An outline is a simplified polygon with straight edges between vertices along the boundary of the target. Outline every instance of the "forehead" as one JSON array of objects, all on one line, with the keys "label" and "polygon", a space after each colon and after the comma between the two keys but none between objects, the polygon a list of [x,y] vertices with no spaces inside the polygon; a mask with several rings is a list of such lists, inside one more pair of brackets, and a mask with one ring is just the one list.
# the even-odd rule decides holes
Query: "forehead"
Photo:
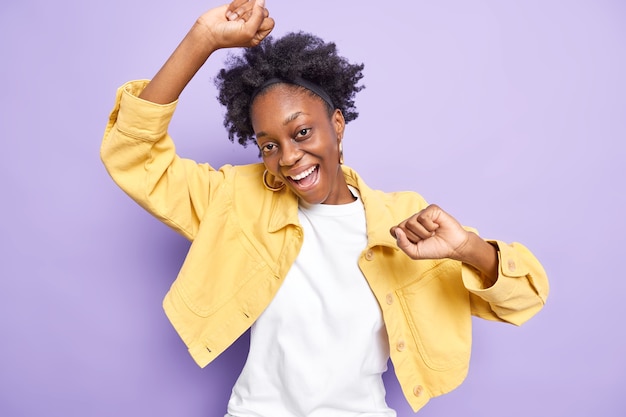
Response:
[{"label": "forehead", "polygon": [[313,112],[324,111],[326,108],[325,102],[317,95],[306,88],[295,85],[284,83],[279,83],[270,85],[255,97],[250,107],[250,113],[252,120],[268,116],[276,116],[295,111],[302,111]]}]

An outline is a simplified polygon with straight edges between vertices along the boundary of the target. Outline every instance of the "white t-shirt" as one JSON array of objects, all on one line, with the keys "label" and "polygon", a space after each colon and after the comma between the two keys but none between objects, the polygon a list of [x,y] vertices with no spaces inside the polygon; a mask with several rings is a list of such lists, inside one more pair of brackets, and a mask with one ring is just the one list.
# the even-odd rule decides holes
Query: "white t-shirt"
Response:
[{"label": "white t-shirt", "polygon": [[274,299],[252,327],[249,356],[243,370],[233,389],[228,406],[228,414],[238,417],[333,417],[337,416],[392,417],[397,414],[386,405],[382,373],[386,371],[389,352],[387,337],[379,306],[357,264],[358,259],[367,242],[364,207],[358,198],[355,202],[343,205],[310,205],[300,202],[299,217],[305,235],[302,249]]}]

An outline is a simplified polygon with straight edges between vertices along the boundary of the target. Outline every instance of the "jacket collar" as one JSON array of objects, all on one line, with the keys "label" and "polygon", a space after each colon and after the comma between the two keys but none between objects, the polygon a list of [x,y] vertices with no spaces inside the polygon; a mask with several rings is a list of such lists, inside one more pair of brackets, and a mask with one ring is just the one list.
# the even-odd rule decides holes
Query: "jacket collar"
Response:
[{"label": "jacket collar", "polygon": [[[356,172],[343,164],[342,168],[347,184],[357,189],[365,207],[368,243],[369,247],[380,245],[397,249],[396,239],[389,234],[389,229],[397,223],[386,206],[384,197],[381,192],[370,189]],[[270,234],[290,225],[299,225],[298,214],[298,197],[292,192],[286,188],[280,191],[272,192],[272,207],[268,227]]]},{"label": "jacket collar", "polygon": [[286,187],[279,191],[267,191],[272,193],[271,208],[271,213],[268,226],[268,232],[273,233],[289,225],[299,225],[298,212],[298,197]]},{"label": "jacket collar", "polygon": [[353,169],[343,165],[342,168],[348,185],[355,187],[359,192],[365,208],[366,221],[367,227],[368,247],[379,246],[386,246],[394,249],[398,249],[396,239],[391,236],[389,229],[398,223],[392,215],[385,202],[385,195],[380,191],[371,189]]}]

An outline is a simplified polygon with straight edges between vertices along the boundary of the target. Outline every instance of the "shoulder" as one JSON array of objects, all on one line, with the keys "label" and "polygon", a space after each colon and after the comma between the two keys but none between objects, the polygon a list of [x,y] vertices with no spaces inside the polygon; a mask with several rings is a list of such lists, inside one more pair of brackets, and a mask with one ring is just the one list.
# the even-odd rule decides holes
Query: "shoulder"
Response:
[{"label": "shoulder", "polygon": [[373,195],[382,202],[388,211],[395,217],[403,219],[427,207],[428,205],[427,201],[419,193],[411,191],[402,191],[388,192],[377,190],[373,190]]},{"label": "shoulder", "polygon": [[226,169],[225,177],[228,184],[226,188],[233,194],[233,198],[238,201],[254,202],[259,205],[261,201],[281,201],[286,197],[291,197],[286,200],[292,200],[296,196],[286,186],[277,191],[270,190],[264,184],[264,174],[266,169],[264,163],[252,163],[254,164],[239,165],[224,167],[221,169]]},{"label": "shoulder", "polygon": [[418,206],[421,208],[427,207],[427,202],[419,193],[412,191],[397,191],[389,192],[370,188],[359,174],[353,169],[347,166],[343,166],[344,175],[348,184],[356,187],[365,198],[378,200],[392,209],[397,205],[409,205],[413,207]]},{"label": "shoulder", "polygon": [[356,171],[348,167],[343,167],[344,173],[348,184],[357,188],[363,200],[366,210],[377,216],[383,216],[394,221],[403,220],[426,207],[428,203],[419,193],[412,191],[401,191],[389,192],[370,188]]},{"label": "shoulder", "polygon": [[[251,163],[253,164],[235,165],[229,165],[225,166],[232,171],[232,174],[238,177],[243,180],[261,179],[264,171],[265,167],[263,163]],[[258,183],[261,185],[263,183]]]}]

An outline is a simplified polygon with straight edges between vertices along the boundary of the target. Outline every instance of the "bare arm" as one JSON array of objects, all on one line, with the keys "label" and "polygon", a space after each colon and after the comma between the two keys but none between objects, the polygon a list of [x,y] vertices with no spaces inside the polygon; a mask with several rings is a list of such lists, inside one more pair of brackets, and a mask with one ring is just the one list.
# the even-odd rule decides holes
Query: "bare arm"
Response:
[{"label": "bare arm", "polygon": [[214,51],[223,48],[256,46],[270,33],[274,26],[274,22],[265,6],[265,0],[235,0],[229,4],[212,9],[203,14],[196,22],[169,58],[138,97],[146,100],[161,104],[166,104],[175,101],[189,82]]}]

